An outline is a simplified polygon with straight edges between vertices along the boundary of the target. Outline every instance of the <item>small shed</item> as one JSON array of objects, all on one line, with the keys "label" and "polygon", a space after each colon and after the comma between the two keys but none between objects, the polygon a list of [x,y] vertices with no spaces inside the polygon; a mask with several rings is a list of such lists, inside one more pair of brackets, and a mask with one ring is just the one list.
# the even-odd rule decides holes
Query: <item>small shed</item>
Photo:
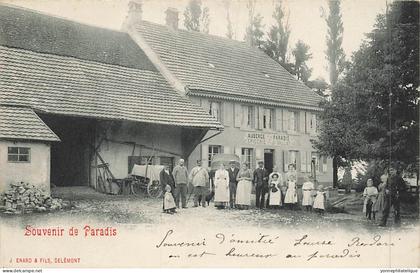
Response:
[{"label": "small shed", "polygon": [[39,186],[49,193],[50,189],[50,149],[51,143],[60,141],[59,137],[43,122],[33,110],[29,108],[8,106],[0,105],[0,193],[5,192],[11,183],[27,182]]}]

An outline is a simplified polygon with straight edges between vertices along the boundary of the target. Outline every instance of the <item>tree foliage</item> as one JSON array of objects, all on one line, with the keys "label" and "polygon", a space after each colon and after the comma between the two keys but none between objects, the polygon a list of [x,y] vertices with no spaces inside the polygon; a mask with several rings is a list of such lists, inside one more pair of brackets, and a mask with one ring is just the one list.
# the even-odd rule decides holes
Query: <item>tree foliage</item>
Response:
[{"label": "tree foliage", "polygon": [[248,20],[249,20],[244,39],[250,46],[261,48],[263,47],[264,39],[263,41],[264,35],[264,31],[263,33],[264,25],[262,22],[263,18],[263,16],[259,13],[255,15],[255,5],[256,1],[254,0],[249,0],[247,4],[248,12]]},{"label": "tree foliage", "polygon": [[290,26],[288,20],[288,15],[287,18],[281,1],[277,1],[275,7],[273,14],[273,18],[275,22],[270,28],[269,32],[267,34],[267,39],[264,46],[264,49],[267,55],[268,55],[273,59],[284,66],[288,61],[286,58],[287,54],[289,38],[291,33]]},{"label": "tree foliage", "polygon": [[343,34],[343,25],[341,17],[340,4],[340,0],[328,0],[329,14],[326,20],[328,32],[327,33],[327,44],[326,57],[329,63],[328,65],[330,81],[331,85],[335,85],[338,79],[339,75],[343,72],[345,59],[345,55],[342,48]]},{"label": "tree foliage", "polygon": [[308,81],[306,83],[307,86],[313,90],[319,95],[323,97],[327,97],[327,96],[326,92],[329,87],[329,85],[325,80],[324,78],[320,77],[319,77],[314,80]]},{"label": "tree foliage", "polygon": [[319,140],[315,142],[315,147],[322,152],[331,156],[337,156],[350,161],[359,160],[381,160],[389,162],[397,161],[415,167],[419,146],[418,134],[419,70],[419,36],[419,2],[397,1],[391,4],[388,15],[378,15],[374,30],[369,34],[360,49],[354,54],[343,79],[338,82],[333,88],[331,102],[324,102],[325,110],[321,115],[321,121]]},{"label": "tree foliage", "polygon": [[310,47],[302,41],[300,39],[296,44],[295,48],[293,49],[292,53],[295,59],[294,69],[295,71],[295,75],[297,76],[298,80],[300,80],[306,83],[308,80],[311,74],[312,69],[308,67],[306,62],[313,57],[312,56],[312,55],[309,51]]},{"label": "tree foliage", "polygon": [[201,0],[190,0],[184,12],[184,25],[187,30],[200,32],[207,33],[209,32],[209,25],[210,21],[209,16],[209,7],[204,7],[203,9]]},{"label": "tree foliage", "polygon": [[230,2],[229,0],[225,0],[224,3],[226,9],[226,13],[227,27],[226,37],[230,39],[233,39],[235,35],[233,28],[233,27],[230,15]]}]

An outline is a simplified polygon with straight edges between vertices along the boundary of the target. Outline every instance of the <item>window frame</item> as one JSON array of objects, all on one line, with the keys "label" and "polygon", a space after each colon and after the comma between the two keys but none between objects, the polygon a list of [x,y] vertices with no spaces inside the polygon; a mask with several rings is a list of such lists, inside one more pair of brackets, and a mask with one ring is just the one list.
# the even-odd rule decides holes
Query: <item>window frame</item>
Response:
[{"label": "window frame", "polygon": [[[222,146],[220,145],[208,145],[208,166],[211,167],[212,159],[214,155],[221,154],[222,152]],[[218,148],[219,151],[216,153],[215,154],[213,150],[214,148]]]},{"label": "window frame", "polygon": [[[30,147],[14,146],[8,146],[7,153],[7,162],[10,163],[31,163],[31,149]],[[27,156],[27,160],[20,160],[21,155],[22,156]],[[11,160],[10,157],[13,156],[17,156],[17,160]],[[10,151],[12,149],[17,149],[17,152],[14,153]],[[27,153],[25,153],[21,152],[21,149],[23,149],[27,150]]]},{"label": "window frame", "polygon": [[[241,150],[241,159],[242,163],[248,163],[248,167],[251,169],[254,169],[255,167],[255,163],[254,156],[255,158],[254,152],[254,148],[244,147],[242,147]],[[248,154],[245,152],[248,151]]]},{"label": "window frame", "polygon": [[[262,125],[262,130],[269,131],[273,131],[274,129],[274,109],[272,108],[265,108],[264,106],[263,110]],[[267,125],[267,119],[266,121],[267,114],[266,116],[267,110],[269,113],[269,122],[270,126],[269,127],[265,126]]]},{"label": "window frame", "polygon": [[247,110],[242,112],[243,116],[243,122],[242,127],[246,129],[255,129],[255,107],[251,105],[243,105],[243,109],[245,109]]},{"label": "window frame", "polygon": [[[289,111],[288,124],[288,131],[291,132],[298,132],[299,130],[299,112],[297,111]],[[293,124],[291,121],[293,116]]]},{"label": "window frame", "polygon": [[[209,114],[213,117],[217,119],[217,121],[222,122],[222,103],[219,101],[209,101]],[[218,112],[217,117],[215,117],[212,109],[213,109],[212,105],[218,105]]]}]

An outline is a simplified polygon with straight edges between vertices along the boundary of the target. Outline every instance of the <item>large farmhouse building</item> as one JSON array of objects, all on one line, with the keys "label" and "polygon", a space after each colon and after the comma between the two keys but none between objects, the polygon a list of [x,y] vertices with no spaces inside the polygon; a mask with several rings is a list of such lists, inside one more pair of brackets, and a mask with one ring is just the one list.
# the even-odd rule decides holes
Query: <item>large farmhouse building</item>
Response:
[{"label": "large farmhouse building", "polygon": [[143,164],[152,158],[154,164],[173,164],[179,158],[187,158],[210,129],[221,130],[221,124],[200,107],[194,104],[183,94],[171,87],[138,45],[126,33],[94,27],[16,7],[0,5],[0,192],[4,191],[10,183],[28,182],[42,186],[49,190],[50,182],[58,186],[72,186],[79,185],[97,187],[98,167],[107,165],[115,178],[127,177],[134,163]]},{"label": "large farmhouse building", "polygon": [[237,154],[243,162],[247,162],[254,168],[257,160],[264,160],[266,169],[286,172],[289,164],[296,164],[301,182],[303,175],[315,175],[319,183],[332,183],[332,164],[331,159],[319,154],[312,146],[311,140],[317,137],[317,116],[321,110],[319,106],[321,98],[301,82],[297,80],[282,67],[259,49],[250,47],[246,43],[211,35],[178,29],[178,11],[170,7],[166,12],[166,25],[161,25],[141,20],[142,12],[141,2],[133,0],[130,4],[130,11],[123,28],[141,48],[173,87],[187,95],[190,99],[223,124],[224,130],[221,134],[208,133],[205,137],[206,141],[200,144],[189,157],[189,168],[193,167],[197,159],[203,159],[203,166],[210,166],[214,154],[223,153]]}]

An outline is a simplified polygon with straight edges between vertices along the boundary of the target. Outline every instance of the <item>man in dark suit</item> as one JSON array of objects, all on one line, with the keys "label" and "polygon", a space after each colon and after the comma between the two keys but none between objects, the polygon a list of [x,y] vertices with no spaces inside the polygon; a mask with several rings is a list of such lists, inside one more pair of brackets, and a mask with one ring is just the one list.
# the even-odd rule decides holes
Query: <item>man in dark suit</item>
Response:
[{"label": "man in dark suit", "polygon": [[268,192],[268,176],[269,176],[268,172],[264,167],[264,162],[259,160],[258,164],[258,168],[254,171],[253,176],[253,183],[256,188],[256,206],[261,209],[264,208],[265,202],[265,196]]},{"label": "man in dark suit", "polygon": [[236,180],[239,170],[236,166],[236,165],[235,161],[230,161],[230,166],[227,170],[229,174],[229,187],[230,203],[230,207],[233,208],[235,204],[236,198],[236,193],[237,185],[238,181]]},{"label": "man in dark suit", "polygon": [[162,188],[163,192],[165,192],[165,189],[166,185],[170,185],[172,195],[174,195],[175,186],[175,182],[172,174],[169,170],[169,166],[167,165],[166,164],[160,173],[160,181]]}]

